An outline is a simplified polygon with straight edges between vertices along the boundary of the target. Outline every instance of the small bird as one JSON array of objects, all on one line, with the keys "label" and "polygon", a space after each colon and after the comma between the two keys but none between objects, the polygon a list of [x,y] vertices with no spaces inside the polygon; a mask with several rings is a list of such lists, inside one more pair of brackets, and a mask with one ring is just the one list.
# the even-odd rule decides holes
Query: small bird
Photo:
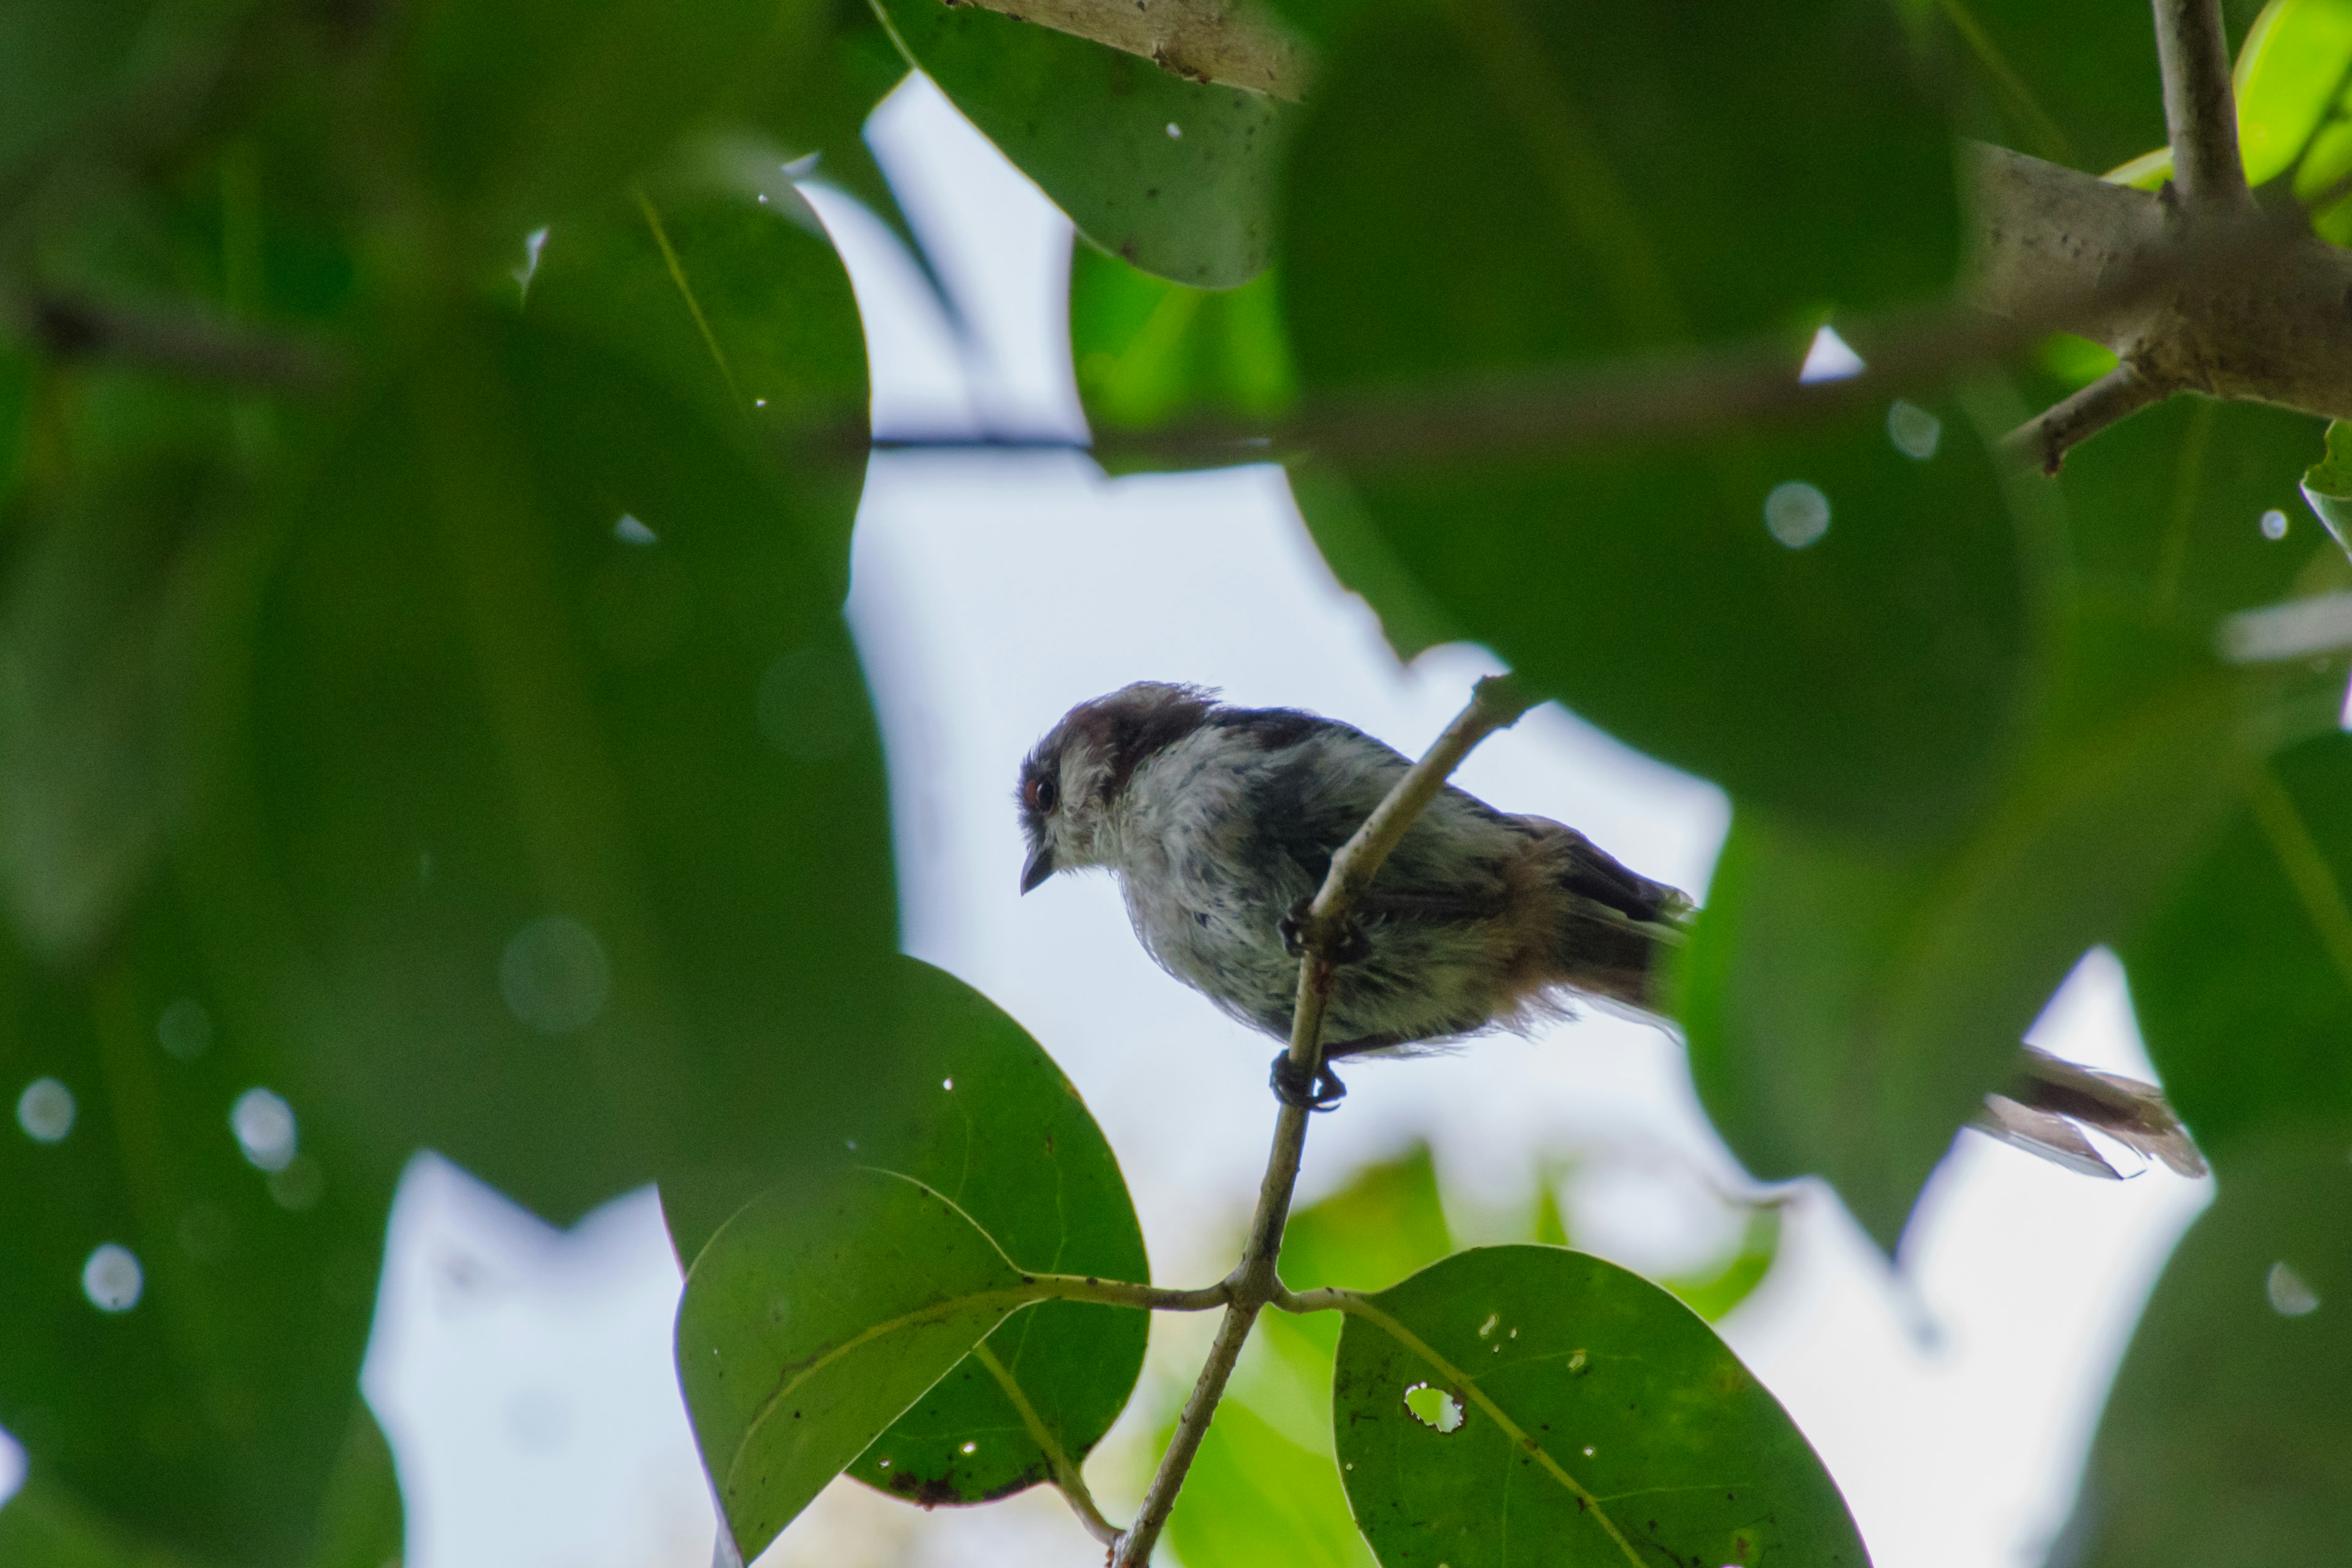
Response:
[{"label": "small bird", "polygon": [[[1025,895],[1058,871],[1106,867],[1118,878],[1136,934],[1160,965],[1238,1020],[1286,1041],[1299,981],[1297,923],[1341,847],[1412,764],[1402,753],[1349,725],[1299,710],[1234,708],[1197,686],[1143,680],[1073,708],[1024,760],[1015,798],[1028,849],[1019,885]],[[1328,1004],[1323,1067],[1310,1078],[1276,1056],[1271,1084],[1286,1103],[1328,1110],[1346,1091],[1328,1063],[1362,1053],[1406,1053],[1499,1029],[1520,1032],[1589,1002],[1673,1028],[1662,988],[1669,955],[1684,942],[1694,904],[1685,893],[1630,870],[1576,830],[1541,816],[1507,815],[1448,784],[1416,819],[1356,903]],[[2190,1175],[2203,1171],[2193,1145],[2153,1087],[2082,1068],[2026,1047],[2017,1079],[1989,1101],[1982,1130],[2077,1170],[2117,1175],[2074,1125],[2092,1125]]]}]

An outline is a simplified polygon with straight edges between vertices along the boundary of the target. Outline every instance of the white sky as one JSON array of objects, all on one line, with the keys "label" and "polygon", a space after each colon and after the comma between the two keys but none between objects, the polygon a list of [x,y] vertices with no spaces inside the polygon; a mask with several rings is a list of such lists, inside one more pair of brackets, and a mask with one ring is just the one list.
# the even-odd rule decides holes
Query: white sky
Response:
[{"label": "white sky", "polygon": [[[1237,702],[1304,706],[1346,719],[1412,752],[1428,743],[1491,662],[1475,648],[1441,648],[1401,668],[1366,611],[1322,567],[1275,469],[1107,480],[1077,456],[877,459],[858,523],[850,606],[889,745],[908,949],[968,979],[1025,1024],[1071,1074],[1119,1155],[1163,1282],[1219,1277],[1256,1184],[1275,1110],[1264,1078],[1275,1045],[1228,1022],[1149,963],[1107,879],[1058,878],[1024,900],[1009,790],[1019,756],[1073,702],[1147,676],[1220,685]],[[2163,1257],[2210,1192],[2158,1169],[2123,1184],[2093,1182],[1972,1137],[1940,1171],[1895,1274],[1823,1190],[1809,1189],[1790,1209],[1780,1258],[1762,1289],[1722,1326],[1735,1349],[1791,1411],[1847,1494],[1879,1568],[2028,1568],[2064,1515],[2105,1384]],[[403,1184],[364,1387],[392,1435],[411,1510],[410,1568],[705,1568],[712,1519],[668,1363],[677,1275],[650,1193],[630,1195],[561,1235],[429,1156]],[[1696,1106],[1677,1044],[1652,1029],[1596,1016],[1528,1043],[1503,1037],[1448,1058],[1360,1066],[1345,1108],[1312,1130],[1302,1203],[1418,1136],[1433,1142],[1450,1190],[1498,1207],[1523,1200],[1543,1156],[1573,1150],[1609,1155],[1605,1177],[1571,1190],[1570,1221],[1581,1245],[1655,1270],[1705,1258],[1737,1226],[1709,1190],[1742,1180]],[[877,223],[836,200],[817,199],[849,258],[873,352],[878,429],[1077,431],[1063,312],[1068,224],[924,82],[887,102],[870,132],[971,321],[962,351]],[[1497,805],[1569,820],[1648,875],[1702,889],[1727,820],[1721,795],[1548,707],[1485,745],[1459,777]],[[764,1565],[1093,1568],[1101,1554],[1049,1490],[986,1509],[924,1513],[841,1482],[782,1537]],[[2098,952],[2078,968],[2033,1037],[2072,1059],[2147,1077],[2117,963]],[[1107,1509],[1129,1509],[1150,1462],[1135,1410],[1089,1467]],[[1161,1317],[1146,1385],[1190,1378],[1207,1324]]]}]

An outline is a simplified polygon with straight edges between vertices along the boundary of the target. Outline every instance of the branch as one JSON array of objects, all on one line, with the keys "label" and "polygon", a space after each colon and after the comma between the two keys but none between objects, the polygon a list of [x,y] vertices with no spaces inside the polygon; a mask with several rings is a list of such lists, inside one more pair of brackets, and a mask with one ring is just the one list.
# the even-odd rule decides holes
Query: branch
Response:
[{"label": "branch", "polygon": [[2145,375],[2127,359],[2104,375],[2082,388],[2006,437],[2002,445],[2010,453],[2047,477],[2056,477],[2068,449],[2102,429],[2169,395],[2173,389]]},{"label": "branch", "polygon": [[1236,86],[1294,102],[1304,97],[1313,65],[1311,55],[1298,40],[1255,5],[1228,0],[942,0],[945,5],[974,4],[1018,20],[1036,24],[1147,58],[1171,73],[1200,82]]},{"label": "branch", "polygon": [[[1288,1055],[1290,1064],[1311,1079],[1321,1061],[1323,1016],[1335,971],[1332,955],[1344,931],[1351,903],[1470,750],[1493,731],[1514,722],[1532,704],[1499,678],[1478,681],[1469,705],[1387,795],[1363,826],[1339,848],[1302,925],[1300,939],[1305,948]],[[1112,1551],[1111,1568],[1142,1568],[1149,1561],[1258,1312],[1270,1302],[1296,1300],[1280,1284],[1276,1267],[1303,1151],[1308,1111],[1286,1101],[1280,1112],[1244,1257],[1223,1287],[1231,1295],[1217,1336],[1134,1521]]]},{"label": "branch", "polygon": [[341,379],[341,366],[329,354],[300,342],[184,311],[145,311],[73,296],[36,296],[16,308],[24,333],[38,347],[60,360],[98,360],[173,373],[192,378],[281,391],[326,390]]},{"label": "branch", "polygon": [[2154,0],[2155,25],[2162,79],[2162,96],[2174,165],[2174,182],[2191,212],[2202,207],[2242,209],[2251,202],[2240,153],[2229,51],[2219,0]]}]

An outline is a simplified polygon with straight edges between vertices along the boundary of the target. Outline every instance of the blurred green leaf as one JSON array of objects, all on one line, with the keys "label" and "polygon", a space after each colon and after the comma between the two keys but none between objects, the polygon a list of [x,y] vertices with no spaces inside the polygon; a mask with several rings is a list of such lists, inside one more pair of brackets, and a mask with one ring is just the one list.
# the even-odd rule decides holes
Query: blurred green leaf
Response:
[{"label": "blurred green leaf", "polygon": [[2295,478],[2321,441],[2320,421],[2287,410],[2193,397],[2178,397],[2117,425],[2071,452],[2062,477],[2073,559],[2082,595],[2122,612],[2205,635],[2220,616],[2290,597],[2323,545],[2298,497]]},{"label": "blurred green leaf", "polygon": [[1138,57],[975,6],[949,7],[939,0],[877,0],[882,17],[907,55],[1003,153],[1036,184],[1095,245],[1150,272],[1198,288],[1224,289],[1243,284],[1263,269],[1272,253],[1277,161],[1291,116],[1286,105],[1250,90],[1184,80]]},{"label": "blurred green leaf", "polygon": [[2010,1072],[2023,1030],[2088,946],[2124,938],[2221,818],[2267,738],[2248,715],[2249,689],[2200,648],[2122,627],[2079,626],[2034,744],[1999,800],[1947,842],[1908,852],[1744,810],[1737,815],[1684,967],[1682,1005],[1696,1081],[1711,1118],[1750,1172],[1768,1181],[1816,1173],[1829,1177],[1864,1227],[1891,1252],[1925,1181],[1959,1129]]},{"label": "blurred green leaf", "polygon": [[[2352,1504],[2352,1341],[2341,1321],[2352,1299],[2352,1121],[2339,1120],[2326,1135],[2280,1135],[2221,1155],[2218,1198],[2179,1244],[2141,1319],[2101,1423],[2074,1516],[2052,1559],[2091,1568],[2170,1562],[2225,1568],[2331,1561],[2340,1554]],[[2259,1047],[2261,1034],[2241,1032],[2242,1047]]]},{"label": "blurred green leaf", "polygon": [[780,180],[777,201],[717,184],[727,171],[715,166],[648,186],[551,226],[528,289],[526,314],[535,321],[614,352],[702,411],[711,435],[726,439],[748,460],[765,465],[833,579],[835,597],[846,593],[849,531],[862,475],[856,463],[812,463],[797,442],[863,428],[869,406],[863,336],[845,270],[827,239],[777,208],[799,198]]},{"label": "blurred green leaf", "polygon": [[[912,1105],[873,1109],[862,1117],[855,1158],[916,1178],[957,1205],[1023,1268],[1148,1283],[1150,1272],[1139,1224],[1114,1154],[1069,1080],[1018,1024],[950,974],[906,958],[894,987],[901,999],[907,1072],[916,1086]],[[950,1373],[856,1461],[849,1473],[879,1489],[925,1504],[986,1501],[1052,1478],[1051,1462],[1028,1426],[1039,1421],[1069,1461],[1082,1461],[1123,1410],[1142,1367],[1150,1326],[1146,1313],[1097,1304],[1045,1301],[1005,1322],[986,1340],[987,1358],[969,1358]],[[1013,1402],[1007,1383],[1019,1389],[1027,1415]]]},{"label": "blurred green leaf", "polygon": [[1283,331],[1275,278],[1266,272],[1239,289],[1215,292],[1167,282],[1082,243],[1074,247],[1071,280],[1071,340],[1079,391],[1091,422],[1110,428],[1147,427],[1185,416],[1264,416],[1282,411],[1294,396],[1296,375]]},{"label": "blurred green leaf", "polygon": [[2271,0],[2243,39],[2235,72],[2239,139],[2248,181],[2259,186],[2286,173],[2305,156],[2325,121],[2352,106],[2352,3],[2342,0]]},{"label": "blurred green leaf", "polygon": [[747,73],[746,96],[735,113],[779,143],[792,162],[814,159],[802,178],[834,187],[855,198],[889,226],[946,304],[952,306],[886,175],[863,138],[863,129],[876,109],[908,76],[908,65],[868,0],[818,0],[825,17],[824,37],[813,47],[797,37],[781,38],[782,47]]},{"label": "blurred green leaf", "polygon": [[[169,899],[152,900],[93,972],[70,978],[46,972],[11,947],[0,962],[0,1092],[11,1115],[0,1134],[0,1423],[29,1450],[35,1489],[0,1510],[0,1561],[67,1563],[110,1541],[137,1556],[284,1568],[317,1562],[323,1541],[340,1532],[339,1452],[361,1412],[357,1387],[393,1176],[297,1086],[284,1040],[223,1004]],[[386,1468],[383,1506],[396,1530],[399,1505]]]},{"label": "blurred green leaf", "polygon": [[1220,1405],[1168,1524],[1167,1542],[1184,1568],[1370,1568],[1375,1561],[1352,1520],[1331,1454],[1304,1447],[1273,1427],[1244,1401],[1229,1397]]},{"label": "blurred green leaf", "polygon": [[1925,12],[1934,20],[1927,31],[1936,55],[1948,65],[1944,79],[1960,85],[1959,124],[1965,133],[2095,174],[2166,141],[2155,33],[2147,9],[2129,0],[2106,0],[2053,7],[2021,0],[1903,0],[1905,8]]},{"label": "blurred green leaf", "polygon": [[[1239,1568],[1293,1563],[1358,1565],[1371,1560],[1347,1507],[1332,1448],[1328,1393],[1340,1324],[1336,1313],[1263,1314],[1169,1521],[1169,1542],[1186,1568]],[[1430,1149],[1418,1142],[1396,1159],[1365,1166],[1341,1188],[1293,1215],[1286,1231],[1279,1271],[1290,1289],[1386,1287],[1445,1255],[1452,1247]]]},{"label": "blurred green leaf", "polygon": [[1790,1561],[1860,1566],[1868,1560],[1834,1484],[1782,1409],[1695,1314],[1659,1288],[1601,1260],[1559,1248],[1518,1246],[1474,1249],[1433,1266],[1348,1314],[1334,1385],[1334,1422],[1344,1481],[1356,1517],[1385,1568],[1469,1563],[1496,1565],[1657,1560],[1707,1564]]},{"label": "blurred green leaf", "polygon": [[398,75],[381,89],[411,116],[420,173],[466,217],[469,238],[486,250],[520,249],[524,233],[598,198],[661,161],[679,133],[739,100],[745,74],[756,63],[769,69],[824,46],[826,14],[816,0],[713,0],[683,8],[656,0],[503,0],[496,5],[436,0],[403,18]]},{"label": "blurred green leaf", "polygon": [[1781,1234],[1780,1212],[1777,1207],[1760,1206],[1750,1211],[1736,1250],[1719,1268],[1706,1273],[1689,1274],[1664,1279],[1658,1282],[1708,1322],[1718,1321],[1747,1299],[1763,1280],[1776,1259]]},{"label": "blurred green leaf", "polygon": [[[1360,30],[1322,76],[1287,174],[1283,293],[1307,395],[1509,388],[1516,375],[1732,336],[1779,335],[1793,376],[1823,315],[1941,291],[1953,267],[1955,216],[1949,139],[1888,13],[1832,5],[1755,8],[1713,5],[1622,14],[1480,5]],[[1347,530],[1330,559],[1411,647],[1429,635],[1430,615],[1391,592],[1393,575],[1348,577],[1365,519],[1445,622],[1492,646],[1518,673],[1628,741],[1762,803],[1841,821],[1913,829],[1958,809],[1986,781],[2020,700],[2028,623],[2015,535],[1990,461],[1951,402],[1933,397],[1797,431],[1727,428],[1706,441],[1631,444],[1582,459],[1358,467],[1300,494],[1311,528]]]},{"label": "blurred green leaf", "polygon": [[740,1559],[750,1563],[866,1445],[1022,1302],[1020,1273],[962,1211],[908,1177],[854,1169],[819,1184],[786,1185],[754,1200],[719,1229],[689,1269],[677,1321],[676,1348],[680,1381],[702,1454]]},{"label": "blurred green leaf", "polygon": [[193,846],[209,895],[201,913],[299,1043],[314,1098],[392,1163],[429,1144],[560,1224],[632,1185],[693,1166],[774,1163],[771,1181],[823,1151],[810,1137],[843,1106],[896,1084],[888,975],[895,926],[882,759],[856,658],[836,610],[845,494],[798,496],[732,427],[598,346],[532,322],[457,312],[427,326],[419,361],[369,402],[307,496],[257,608],[248,685],[227,715],[250,748],[235,801]]},{"label": "blurred green leaf", "polygon": [[2352,554],[2352,423],[2331,421],[2326,429],[2324,457],[2305,470],[2300,487],[2302,495],[2338,544]]},{"label": "blurred green leaf", "polygon": [[2352,736],[2318,738],[2279,756],[2250,781],[2244,802],[2198,863],[2123,949],[2142,1030],[2170,1099],[2204,1148],[2226,1167],[2225,1156],[2296,1127],[2352,1125],[2352,912],[2347,912],[2346,878],[2352,869]]},{"label": "blurred green leaf", "polygon": [[0,175],[12,174],[27,154],[110,110],[120,116],[135,89],[209,53],[247,6],[245,0],[22,0],[0,9]]}]

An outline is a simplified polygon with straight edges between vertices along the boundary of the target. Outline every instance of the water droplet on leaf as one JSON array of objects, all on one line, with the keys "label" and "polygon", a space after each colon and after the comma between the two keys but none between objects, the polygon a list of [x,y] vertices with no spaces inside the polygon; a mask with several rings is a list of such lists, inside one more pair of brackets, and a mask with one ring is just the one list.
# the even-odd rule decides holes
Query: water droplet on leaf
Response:
[{"label": "water droplet on leaf", "polygon": [[2265,1281],[2265,1290],[2271,1305],[2281,1316],[2300,1317],[2315,1311],[2321,1304],[2318,1295],[2287,1263],[2279,1260],[2271,1267]]},{"label": "water droplet on leaf", "polygon": [[143,1274],[137,1259],[128,1248],[109,1242],[93,1250],[82,1272],[82,1287],[89,1300],[102,1311],[117,1313],[128,1310],[137,1303],[143,1288]]},{"label": "water droplet on leaf", "polygon": [[1803,549],[1819,541],[1829,530],[1832,508],[1822,490],[1804,481],[1787,481],[1773,488],[1764,502],[1764,516],[1769,531],[1779,542],[1790,549]]},{"label": "water droplet on leaf", "polygon": [[611,975],[605,954],[595,935],[582,922],[563,916],[548,916],[523,925],[509,942],[500,960],[499,974],[501,995],[517,1019],[547,1035],[568,1034],[589,1024],[602,1012],[610,994]]},{"label": "water droplet on leaf", "polygon": [[53,1144],[62,1141],[70,1131],[76,1117],[76,1102],[69,1089],[58,1080],[47,1077],[36,1079],[24,1089],[17,1101],[16,1115],[21,1129],[37,1142]]}]

